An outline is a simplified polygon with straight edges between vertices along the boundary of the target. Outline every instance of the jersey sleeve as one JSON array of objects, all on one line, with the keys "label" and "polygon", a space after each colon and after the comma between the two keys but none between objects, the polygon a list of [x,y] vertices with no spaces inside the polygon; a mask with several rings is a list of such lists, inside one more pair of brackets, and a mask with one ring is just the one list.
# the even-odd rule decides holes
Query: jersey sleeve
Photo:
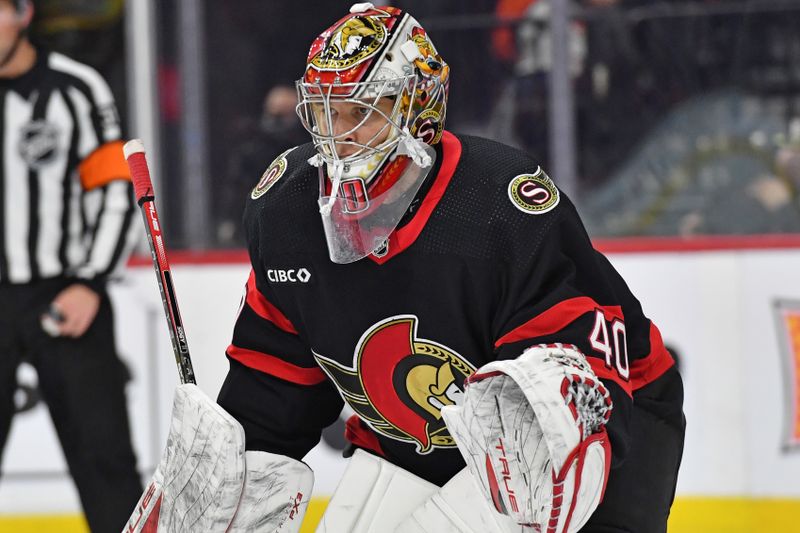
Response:
[{"label": "jersey sleeve", "polygon": [[121,140],[102,145],[85,158],[79,167],[79,174],[83,192],[83,210],[87,225],[88,249],[84,263],[77,268],[77,277],[84,280],[89,284],[101,283],[119,273],[130,254],[140,233],[139,228],[134,222],[136,208],[133,189],[128,168],[124,159]]},{"label": "jersey sleeve", "polygon": [[130,174],[123,154],[122,129],[112,93],[102,76],[91,68],[71,62],[71,69],[75,71],[75,83],[65,93],[75,111],[78,156],[81,160],[76,172],[83,192],[83,210],[85,218],[89,248],[84,263],[77,268],[76,275],[90,285],[99,284],[118,273],[127,260],[140,233],[137,225],[133,223],[135,204]]},{"label": "jersey sleeve", "polygon": [[319,442],[322,429],[335,421],[343,406],[343,401],[314,360],[311,350],[292,323],[279,308],[258,267],[254,266],[249,276],[239,314],[235,324],[232,342],[226,351],[231,367],[219,394],[218,403],[236,418],[245,428],[247,449],[264,451],[285,455],[300,460]]},{"label": "jersey sleeve", "polygon": [[658,330],[643,313],[640,304],[630,291],[622,278],[603,255],[594,249],[573,206],[563,196],[561,204],[544,223],[538,220],[536,228],[529,231],[533,239],[517,239],[522,243],[534,242],[534,247],[518,254],[508,265],[506,296],[499,314],[494,355],[500,359],[515,358],[530,346],[542,343],[557,343],[574,344],[583,352],[594,371],[610,391],[613,403],[612,415],[607,427],[612,445],[612,467],[621,463],[629,446],[628,428],[634,390],[659,376],[672,365],[672,358],[665,349]]}]

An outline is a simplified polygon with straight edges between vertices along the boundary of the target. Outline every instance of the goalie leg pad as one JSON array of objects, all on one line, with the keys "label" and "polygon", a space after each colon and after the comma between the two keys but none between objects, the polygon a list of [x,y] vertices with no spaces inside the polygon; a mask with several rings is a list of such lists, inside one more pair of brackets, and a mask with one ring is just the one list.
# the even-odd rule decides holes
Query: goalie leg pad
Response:
[{"label": "goalie leg pad", "polygon": [[246,467],[244,487],[238,509],[228,531],[232,533],[296,533],[300,528],[311,496],[314,480],[313,472],[306,464],[286,456],[259,451],[246,451]]},{"label": "goalie leg pad", "polygon": [[316,533],[354,533],[393,532],[400,522],[440,489],[437,485],[428,482],[385,460],[362,450],[357,449],[351,458],[317,529]]},{"label": "goalie leg pad", "polygon": [[470,470],[487,498],[498,512],[511,516],[516,523],[551,533],[575,532],[586,522],[599,503],[607,480],[610,463],[610,446],[604,426],[611,412],[611,397],[576,347],[560,345],[538,346],[528,349],[516,360],[490,362],[471,376],[461,405],[444,407],[442,414]]},{"label": "goalie leg pad", "polygon": [[509,533],[522,532],[523,528],[513,522],[511,518],[498,513],[488,505],[469,470],[465,468],[444,485],[441,489],[416,510],[395,529],[395,533]]},{"label": "goalie leg pad", "polygon": [[165,451],[151,481],[140,499],[123,531],[129,533],[138,533],[142,531],[162,532],[191,531],[225,532],[236,511],[244,481],[244,431],[239,423],[193,384],[182,384],[176,388],[170,428]]}]

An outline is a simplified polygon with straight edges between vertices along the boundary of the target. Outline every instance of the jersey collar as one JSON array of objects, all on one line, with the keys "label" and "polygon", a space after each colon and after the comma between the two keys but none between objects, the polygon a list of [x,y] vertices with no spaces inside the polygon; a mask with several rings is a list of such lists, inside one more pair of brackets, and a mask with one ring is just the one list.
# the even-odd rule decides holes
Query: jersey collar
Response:
[{"label": "jersey collar", "polygon": [[389,235],[388,252],[380,257],[371,254],[367,257],[374,262],[381,265],[411,246],[421,233],[445,192],[450,182],[461,155],[461,144],[457,137],[448,131],[444,131],[441,139],[442,153],[442,161],[433,183],[412,218],[406,223]]}]

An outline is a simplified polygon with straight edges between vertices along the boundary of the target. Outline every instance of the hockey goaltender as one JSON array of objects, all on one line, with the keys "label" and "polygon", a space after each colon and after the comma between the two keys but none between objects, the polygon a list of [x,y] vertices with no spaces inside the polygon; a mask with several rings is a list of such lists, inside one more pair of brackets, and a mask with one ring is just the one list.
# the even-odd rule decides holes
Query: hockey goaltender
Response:
[{"label": "hockey goaltender", "polygon": [[[444,130],[450,69],[414,17],[396,8],[358,4],[313,41],[298,89],[298,114],[313,140],[276,156],[250,194],[244,220],[252,268],[227,354],[231,367],[215,404],[194,411],[185,407],[197,390],[189,384],[178,387],[172,433],[161,465],[127,530],[190,531],[299,531],[313,484],[313,473],[302,461],[346,402],[355,413],[347,425],[349,463],[317,530],[325,532],[665,532],[684,442],[683,390],[681,379],[657,329],[608,260],[594,249],[572,203],[527,153],[487,140]],[[242,459],[230,466],[216,456],[225,450]],[[201,441],[206,451],[185,457]],[[224,444],[229,432],[239,436]]]}]

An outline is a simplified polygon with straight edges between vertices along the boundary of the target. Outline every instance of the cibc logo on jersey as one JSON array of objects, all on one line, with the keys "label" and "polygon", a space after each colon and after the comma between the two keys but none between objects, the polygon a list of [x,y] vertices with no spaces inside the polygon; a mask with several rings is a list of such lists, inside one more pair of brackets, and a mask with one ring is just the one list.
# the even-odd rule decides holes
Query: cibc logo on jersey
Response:
[{"label": "cibc logo on jersey", "polygon": [[558,190],[550,178],[539,167],[534,174],[523,174],[515,176],[508,185],[508,196],[516,208],[528,214],[543,214],[552,210],[558,205],[560,198]]},{"label": "cibc logo on jersey", "polygon": [[414,315],[395,315],[370,326],[357,343],[351,367],[315,352],[314,356],[322,368],[335,384],[350,406],[372,430],[391,439],[414,444],[418,454],[427,454],[437,447],[444,448],[457,446],[448,431],[441,415],[441,408],[455,404],[462,395],[464,380],[476,370],[470,363],[452,349],[431,340],[419,338],[417,334],[418,318]]},{"label": "cibc logo on jersey", "polygon": [[309,270],[305,268],[301,268],[297,269],[267,269],[267,277],[270,282],[275,283],[308,283],[311,278],[311,274]]}]

